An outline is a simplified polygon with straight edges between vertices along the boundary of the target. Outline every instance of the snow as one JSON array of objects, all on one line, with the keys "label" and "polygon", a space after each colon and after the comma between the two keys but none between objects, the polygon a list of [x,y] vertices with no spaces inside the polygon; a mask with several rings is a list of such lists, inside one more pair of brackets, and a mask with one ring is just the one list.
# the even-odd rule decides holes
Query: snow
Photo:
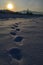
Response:
[{"label": "snow", "polygon": [[[0,21],[0,65],[43,65],[43,17],[34,18],[32,17],[33,18],[28,19],[30,18],[25,19],[24,17],[24,19],[22,18],[13,19],[9,20],[11,19],[8,20]],[[13,48],[17,48],[22,50],[22,56],[23,54],[22,59],[18,60],[12,57],[12,55],[10,55],[8,51]],[[22,42],[17,42],[13,41],[18,37],[22,37],[24,38],[20,41]],[[9,33],[13,32],[17,35],[13,35]],[[18,28],[19,30],[20,31],[17,30]],[[12,28],[13,27],[15,28]]]}]

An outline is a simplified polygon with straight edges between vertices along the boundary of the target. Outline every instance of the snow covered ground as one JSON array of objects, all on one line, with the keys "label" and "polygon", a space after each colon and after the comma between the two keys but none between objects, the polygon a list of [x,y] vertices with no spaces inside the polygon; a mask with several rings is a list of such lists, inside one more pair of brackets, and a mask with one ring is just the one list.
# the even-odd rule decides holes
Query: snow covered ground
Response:
[{"label": "snow covered ground", "polygon": [[43,65],[43,17],[40,17],[36,18],[24,19],[20,18],[22,19],[19,18],[15,19],[3,20],[5,21],[0,20],[0,65]]}]

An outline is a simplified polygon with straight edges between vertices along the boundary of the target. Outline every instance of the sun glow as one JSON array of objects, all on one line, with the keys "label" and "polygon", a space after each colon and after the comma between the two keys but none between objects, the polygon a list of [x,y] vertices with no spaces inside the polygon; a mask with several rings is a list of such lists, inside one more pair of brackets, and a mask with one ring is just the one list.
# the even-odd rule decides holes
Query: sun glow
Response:
[{"label": "sun glow", "polygon": [[13,10],[14,8],[13,4],[9,3],[8,5],[7,3],[7,9],[9,10]]}]

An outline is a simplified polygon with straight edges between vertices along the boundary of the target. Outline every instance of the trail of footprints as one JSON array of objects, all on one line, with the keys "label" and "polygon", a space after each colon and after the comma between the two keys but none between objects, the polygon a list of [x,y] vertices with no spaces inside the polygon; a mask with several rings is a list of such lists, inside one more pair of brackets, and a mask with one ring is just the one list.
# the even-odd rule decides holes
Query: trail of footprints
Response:
[{"label": "trail of footprints", "polygon": [[[1,65],[20,65],[21,61],[23,60],[23,54],[22,54],[22,50],[19,45],[19,47],[14,47],[14,48],[11,48],[6,50],[6,49],[4,51],[0,51],[0,59],[2,60],[0,61]],[[18,43],[22,43],[23,37],[22,36],[17,35],[17,33],[21,33],[19,32],[21,30],[18,28],[19,27],[19,23],[16,23],[12,25],[11,28],[13,31],[12,31],[9,33],[11,36],[15,37],[13,41],[16,42],[18,44]],[[2,62],[1,62],[2,61]]]},{"label": "trail of footprints", "polygon": [[12,25],[14,26],[10,27],[14,30],[9,33],[12,35],[17,37],[13,40],[16,42],[22,42],[23,38],[22,36],[18,36],[17,33],[19,33],[20,29],[21,28],[17,28],[19,27],[19,23],[16,23]]},{"label": "trail of footprints", "polygon": [[[18,47],[14,48],[12,48],[8,50],[8,54],[10,54],[12,58],[13,58],[19,61],[22,59],[23,55],[22,54],[22,50]],[[16,31],[12,31],[11,30],[10,35],[16,36],[16,37],[13,41],[17,43],[21,43],[24,38],[22,36],[18,36],[17,33],[19,33],[20,29],[18,28],[19,24],[20,23],[15,23],[15,25],[14,23],[12,27],[11,25],[11,29],[15,30]],[[16,64],[15,63],[15,65],[16,65]],[[17,63],[17,65],[18,65],[18,64]]]}]

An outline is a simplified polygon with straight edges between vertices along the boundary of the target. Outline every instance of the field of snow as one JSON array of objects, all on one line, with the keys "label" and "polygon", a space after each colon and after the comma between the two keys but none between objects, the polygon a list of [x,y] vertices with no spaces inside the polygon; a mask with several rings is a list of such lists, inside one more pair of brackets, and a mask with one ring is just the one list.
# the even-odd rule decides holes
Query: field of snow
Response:
[{"label": "field of snow", "polygon": [[24,19],[22,18],[13,19],[5,20],[0,20],[0,65],[43,65],[43,17],[39,17],[37,18]]}]

